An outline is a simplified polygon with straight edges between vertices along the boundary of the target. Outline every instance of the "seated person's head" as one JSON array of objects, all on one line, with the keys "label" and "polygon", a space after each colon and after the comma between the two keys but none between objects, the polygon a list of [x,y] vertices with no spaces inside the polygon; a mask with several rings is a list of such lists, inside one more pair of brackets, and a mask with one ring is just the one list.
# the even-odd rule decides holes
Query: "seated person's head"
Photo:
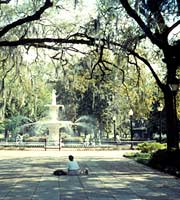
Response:
[{"label": "seated person's head", "polygon": [[71,155],[69,155],[69,160],[72,161],[73,161],[74,157]]}]

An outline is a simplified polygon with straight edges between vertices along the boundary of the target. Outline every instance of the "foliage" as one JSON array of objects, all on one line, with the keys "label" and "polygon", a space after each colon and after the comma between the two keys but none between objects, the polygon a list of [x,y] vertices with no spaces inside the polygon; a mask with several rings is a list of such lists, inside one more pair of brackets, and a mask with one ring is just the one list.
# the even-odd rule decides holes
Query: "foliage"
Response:
[{"label": "foliage", "polygon": [[170,174],[174,175],[178,177],[180,177],[180,158],[179,160],[180,155],[180,151],[174,150],[170,151],[166,150],[159,150],[154,153],[153,153],[151,158],[148,163],[148,165],[154,168]]},{"label": "foliage", "polygon": [[45,137],[41,136],[29,136],[29,134],[24,134],[23,137],[23,141],[26,142],[45,142]]},{"label": "foliage", "polygon": [[76,136],[71,137],[69,136],[65,138],[64,137],[63,142],[68,143],[82,143],[83,142],[83,138],[81,137],[76,137],[78,136],[74,137]]},{"label": "foliage", "polygon": [[[134,152],[127,153],[123,156],[125,157],[136,160],[136,161],[149,166],[156,169],[164,172],[175,176],[180,178],[180,161],[179,159],[180,155],[180,151],[175,150],[169,151],[161,146],[160,147],[158,143],[157,147],[159,146],[160,149],[157,148],[156,151],[152,152],[150,149],[150,151],[145,153],[141,152],[138,152],[134,153]],[[142,150],[143,152],[143,147]]]},{"label": "foliage", "polygon": [[12,137],[15,137],[18,133],[22,133],[22,129],[21,131],[22,127],[21,126],[29,122],[29,119],[28,118],[24,116],[18,115],[19,116],[12,117],[4,122],[5,125],[5,129],[9,131],[12,135]]},{"label": "foliage", "polygon": [[151,153],[157,151],[157,150],[166,148],[166,145],[164,144],[159,143],[155,142],[146,142],[138,144],[137,148],[139,151],[140,149],[142,153]]},{"label": "foliage", "polygon": [[[35,0],[33,1],[9,1],[6,5],[2,4],[1,17],[0,44],[1,48],[0,59],[0,75],[2,79],[0,83],[0,116],[2,120],[15,116],[21,115],[29,117],[34,122],[46,114],[44,105],[48,104],[52,88],[56,88],[58,95],[58,102],[65,104],[67,118],[74,120],[83,114],[95,115],[99,123],[107,132],[111,132],[112,116],[117,116],[117,129],[128,133],[128,109],[133,108],[135,118],[148,117],[150,107],[154,97],[158,99],[162,95],[154,85],[153,78],[166,97],[165,105],[167,109],[167,122],[169,126],[167,141],[174,141],[169,146],[177,145],[177,128],[171,120],[177,117],[173,111],[173,95],[168,84],[178,81],[180,73],[176,73],[179,66],[179,44],[178,33],[172,35],[173,31],[179,24],[179,16],[178,0],[166,1],[154,1],[150,0],[144,1],[129,1],[125,0],[115,1],[97,0],[97,9],[88,11],[85,1],[77,1],[73,2],[69,0],[57,0],[53,1],[47,0]],[[111,100],[110,95],[115,97]],[[137,22],[133,23],[132,18]]]},{"label": "foliage", "polygon": [[123,156],[125,157],[136,160],[136,161],[141,163],[144,164],[148,164],[149,161],[151,157],[151,153],[145,153],[137,152],[139,153],[129,152],[131,153],[127,153]]},{"label": "foliage", "polygon": [[[167,137],[167,147],[169,150],[174,148],[179,149],[179,143],[178,145],[179,138],[176,109],[174,109],[174,100],[177,94],[177,91],[172,91],[170,87],[171,84],[179,84],[179,74],[180,60],[177,51],[179,51],[179,33],[175,34],[172,32],[175,32],[179,25],[179,1],[154,1],[150,0],[144,1],[133,1],[131,2],[127,0],[120,0],[121,4],[125,9],[128,15],[135,21],[138,26],[140,31],[138,31],[131,37],[130,43],[132,45],[125,49],[132,55],[136,56],[134,62],[138,67],[138,63],[136,59],[143,62],[147,66],[151,72],[157,84],[164,96],[164,103],[166,110]],[[146,50],[149,48],[143,48],[143,52],[139,48],[146,37],[148,39],[153,49],[150,54],[146,54]],[[133,47],[134,40],[133,39],[137,38],[141,37]],[[161,69],[160,74],[155,66],[157,66]],[[155,60],[157,55],[158,61]],[[149,55],[153,55],[150,59]]]}]

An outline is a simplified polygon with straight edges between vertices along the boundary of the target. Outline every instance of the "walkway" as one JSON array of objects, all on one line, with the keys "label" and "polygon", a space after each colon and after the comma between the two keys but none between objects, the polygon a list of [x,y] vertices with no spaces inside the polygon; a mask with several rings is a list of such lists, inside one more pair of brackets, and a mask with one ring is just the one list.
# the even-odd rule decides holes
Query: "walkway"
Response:
[{"label": "walkway", "polygon": [[[26,151],[6,151],[0,150],[0,200],[180,200],[180,179],[175,179],[174,177],[163,174],[128,159],[122,157],[124,151],[76,151],[72,152],[68,151]],[[66,167],[67,157],[69,154],[73,154],[82,167],[89,167],[89,175],[73,176],[62,176],[58,177],[51,175],[55,169]]]}]

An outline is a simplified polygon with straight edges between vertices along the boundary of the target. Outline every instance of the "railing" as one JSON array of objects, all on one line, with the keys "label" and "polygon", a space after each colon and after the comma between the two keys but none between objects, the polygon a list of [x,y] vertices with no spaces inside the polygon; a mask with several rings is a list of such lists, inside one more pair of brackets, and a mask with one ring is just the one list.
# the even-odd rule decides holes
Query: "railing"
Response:
[{"label": "railing", "polygon": [[14,142],[0,142],[0,146],[3,147],[43,147],[44,149],[45,143],[43,142],[24,142],[20,143]]},{"label": "railing", "polygon": [[[85,145],[85,143],[76,143],[70,142],[72,143],[62,144],[64,145],[54,142],[48,141],[47,143],[46,139],[44,142],[24,142],[20,143],[14,142],[0,142],[0,147],[5,148],[11,147],[18,148],[42,148],[46,151],[48,149],[57,149],[61,150],[61,148],[85,148],[83,149],[90,148],[88,149],[97,148],[108,148],[108,149],[122,146],[126,146],[128,148],[129,144],[131,147],[131,145],[136,146],[137,144],[145,142],[143,141],[126,141],[112,142],[114,141],[108,142],[103,142],[100,144],[91,144]],[[150,141],[146,141],[147,142],[153,142],[153,140],[148,140]]]}]

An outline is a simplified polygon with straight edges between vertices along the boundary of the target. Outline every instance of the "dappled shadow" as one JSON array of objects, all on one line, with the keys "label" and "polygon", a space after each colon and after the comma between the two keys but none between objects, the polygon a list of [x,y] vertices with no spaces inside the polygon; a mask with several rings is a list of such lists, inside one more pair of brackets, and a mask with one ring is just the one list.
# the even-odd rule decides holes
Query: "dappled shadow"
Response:
[{"label": "dappled shadow", "polygon": [[89,175],[71,176],[53,176],[53,170],[66,167],[67,158],[63,156],[61,157],[28,157],[28,152],[27,157],[19,158],[17,154],[16,158],[1,159],[0,166],[0,179],[2,180],[0,183],[0,196],[5,198],[14,199],[38,199],[36,200],[45,199],[71,199],[75,200],[82,199],[80,200],[91,199],[127,199],[131,200],[140,199],[152,199],[150,200],[160,199],[167,200],[172,199],[174,200],[179,199],[180,193],[179,189],[180,181],[172,177],[151,169],[128,159],[119,157],[115,158],[105,157],[102,158],[98,157],[88,157],[87,153],[82,156],[77,158],[80,164],[84,168],[89,167]]}]

